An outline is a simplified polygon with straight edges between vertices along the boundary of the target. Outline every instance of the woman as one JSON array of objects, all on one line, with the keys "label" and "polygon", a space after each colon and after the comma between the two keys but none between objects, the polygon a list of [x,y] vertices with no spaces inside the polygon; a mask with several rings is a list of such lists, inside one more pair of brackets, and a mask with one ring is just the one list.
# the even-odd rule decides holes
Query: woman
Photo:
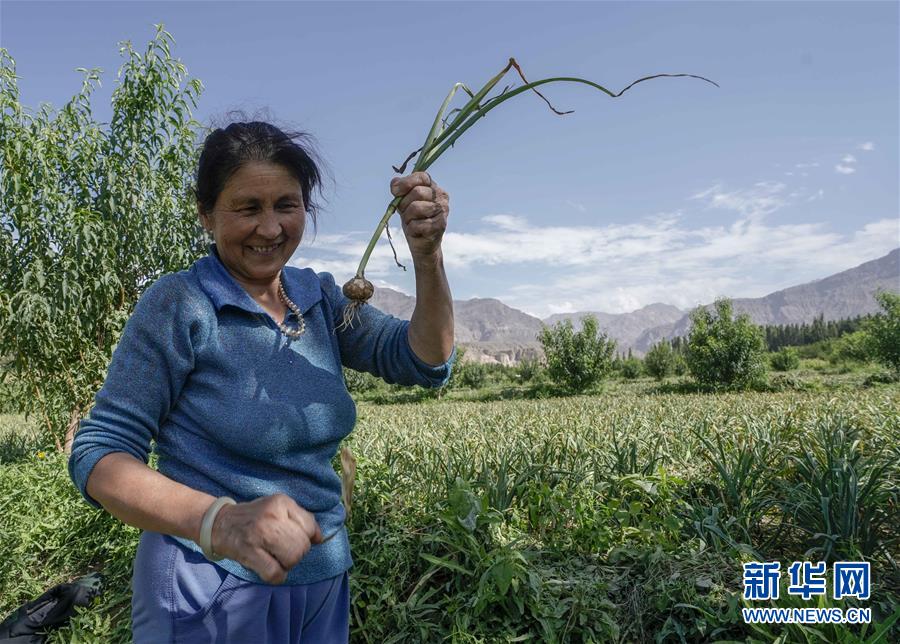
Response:
[{"label": "woman", "polygon": [[[320,184],[319,169],[297,135],[288,135],[266,122],[234,123],[207,136],[200,158],[195,192],[200,220],[214,240],[209,253],[186,270],[162,276],[144,292],[127,324],[89,418],[82,421],[69,462],[69,473],[87,502],[143,530],[134,564],[132,622],[134,642],[347,642],[349,634],[348,570],[352,564],[339,478],[331,464],[341,440],[352,431],[356,409],[345,387],[341,366],[373,373],[393,383],[439,386],[447,381],[455,354],[451,295],[442,264],[441,241],[449,211],[449,196],[422,171],[391,181],[391,194],[403,197],[398,208],[415,267],[417,302],[411,321],[401,321],[366,305],[353,327],[337,330],[346,300],[330,274],[286,266],[303,237],[307,216],[316,216],[310,193]],[[156,441],[159,472],[147,466],[151,438]]]}]

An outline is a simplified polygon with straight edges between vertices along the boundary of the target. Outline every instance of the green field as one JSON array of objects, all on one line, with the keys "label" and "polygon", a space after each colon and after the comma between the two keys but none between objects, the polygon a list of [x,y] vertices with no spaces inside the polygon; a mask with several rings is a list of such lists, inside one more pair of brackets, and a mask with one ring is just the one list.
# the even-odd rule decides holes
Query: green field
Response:
[{"label": "green field", "polygon": [[[613,382],[596,395],[528,400],[504,385],[477,392],[454,392],[440,401],[416,395],[406,404],[359,403],[359,421],[349,443],[359,463],[349,530],[355,564],[351,571],[351,640],[363,642],[497,642],[518,641],[601,642],[756,641],[815,642],[898,641],[898,624],[883,632],[878,627],[897,619],[900,590],[900,386],[860,387],[861,374],[827,376],[816,391],[714,394],[665,393],[648,379]],[[84,504],[68,477],[65,456],[43,449],[21,416],[0,416],[2,527],[0,549],[0,613],[5,614],[55,584],[97,569],[109,575],[106,591],[97,604],[50,638],[51,642],[128,641],[131,563],[139,532]],[[874,624],[864,628],[826,625],[749,627],[741,621],[742,562],[779,560],[783,571],[794,560],[843,560],[870,560],[872,567],[872,597],[866,602],[789,598],[782,577],[782,599],[766,606],[871,606]]]}]

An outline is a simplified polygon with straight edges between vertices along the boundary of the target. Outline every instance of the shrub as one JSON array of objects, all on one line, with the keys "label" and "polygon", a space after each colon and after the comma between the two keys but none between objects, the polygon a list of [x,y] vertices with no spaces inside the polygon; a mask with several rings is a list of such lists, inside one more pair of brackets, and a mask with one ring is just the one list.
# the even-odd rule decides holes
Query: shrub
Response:
[{"label": "shrub", "polygon": [[798,391],[815,389],[815,385],[802,380],[796,376],[782,373],[773,377],[770,383],[770,388],[775,391],[799,390]]},{"label": "shrub", "polygon": [[869,357],[900,374],[900,295],[884,291],[881,291],[874,296],[884,311],[863,322],[864,339],[863,344]]},{"label": "shrub", "polygon": [[800,362],[799,354],[795,348],[791,347],[785,347],[777,352],[770,355],[770,362],[774,370],[784,372],[799,368]]},{"label": "shrub", "polygon": [[886,370],[878,372],[869,375],[864,379],[863,384],[864,387],[870,387],[876,384],[891,384],[900,382],[900,374],[898,374],[892,370]]},{"label": "shrub", "polygon": [[802,345],[795,347],[801,360],[819,360],[821,361],[830,360],[838,339],[834,338],[824,340],[807,345]]},{"label": "shrub", "polygon": [[861,330],[855,332],[846,334],[834,340],[832,344],[832,350],[828,359],[832,364],[836,364],[844,362],[866,362],[869,358],[868,354],[870,350],[867,346],[867,336],[865,332]]},{"label": "shrub", "polygon": [[672,348],[670,343],[666,340],[662,340],[651,348],[646,355],[644,359],[644,368],[648,374],[661,381],[666,377],[675,373],[678,356]]},{"label": "shrub", "polygon": [[343,374],[346,386],[350,393],[362,393],[375,390],[383,384],[382,380],[375,376],[366,372],[362,372],[347,368],[343,368]]},{"label": "shrub", "polygon": [[487,380],[489,368],[485,364],[474,362],[470,362],[460,366],[459,382],[462,386],[474,389],[478,389],[484,386]]},{"label": "shrub", "polygon": [[541,367],[540,362],[536,359],[522,359],[516,367],[516,374],[520,382],[529,382],[536,378],[540,375]]},{"label": "shrub", "polygon": [[688,368],[684,353],[677,352],[675,357],[674,372],[675,376],[682,376],[688,373]]},{"label": "shrub", "polygon": [[634,357],[627,358],[620,363],[619,368],[623,377],[627,379],[635,379],[641,376],[644,370],[642,361]]},{"label": "shrub", "polygon": [[615,342],[599,331],[598,321],[593,316],[587,315],[582,320],[582,330],[575,332],[571,320],[565,320],[551,327],[544,327],[538,337],[542,345],[546,357],[548,374],[553,381],[564,390],[573,393],[583,392],[599,382],[610,371],[612,355],[615,349]]},{"label": "shrub", "polygon": [[725,297],[715,301],[715,315],[704,307],[699,307],[691,313],[692,325],[688,341],[687,363],[692,376],[702,385],[716,387],[722,386],[739,389],[751,388],[760,382],[765,372],[765,344],[761,329],[752,323],[746,314],[739,315],[736,319],[732,319],[732,302]]}]

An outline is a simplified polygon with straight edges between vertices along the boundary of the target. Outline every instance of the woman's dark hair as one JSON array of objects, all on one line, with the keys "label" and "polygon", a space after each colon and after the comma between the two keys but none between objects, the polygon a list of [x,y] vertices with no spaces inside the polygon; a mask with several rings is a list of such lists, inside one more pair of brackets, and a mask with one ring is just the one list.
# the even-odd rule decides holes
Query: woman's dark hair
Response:
[{"label": "woman's dark hair", "polygon": [[322,196],[322,177],[320,166],[325,167],[313,148],[313,136],[305,132],[285,132],[270,123],[262,121],[232,122],[225,127],[216,128],[205,139],[199,159],[194,195],[203,213],[208,213],[212,211],[218,198],[229,178],[246,162],[263,161],[279,164],[289,171],[300,183],[305,210],[312,220],[314,228],[320,207],[312,197],[312,191],[317,190]]}]

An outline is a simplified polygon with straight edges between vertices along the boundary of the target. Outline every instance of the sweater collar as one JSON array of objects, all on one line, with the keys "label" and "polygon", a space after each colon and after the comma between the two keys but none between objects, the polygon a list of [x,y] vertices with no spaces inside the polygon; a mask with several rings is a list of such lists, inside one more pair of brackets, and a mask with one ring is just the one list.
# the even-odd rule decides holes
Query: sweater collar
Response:
[{"label": "sweater collar", "polygon": [[[218,312],[227,304],[254,313],[265,313],[262,308],[233,277],[221,261],[215,242],[209,245],[208,255],[196,261],[192,269],[195,273],[202,288],[210,298]],[[283,283],[287,297],[297,305],[301,312],[305,312],[322,299],[321,287],[318,277],[311,268],[300,269],[286,265],[283,270]]]}]

